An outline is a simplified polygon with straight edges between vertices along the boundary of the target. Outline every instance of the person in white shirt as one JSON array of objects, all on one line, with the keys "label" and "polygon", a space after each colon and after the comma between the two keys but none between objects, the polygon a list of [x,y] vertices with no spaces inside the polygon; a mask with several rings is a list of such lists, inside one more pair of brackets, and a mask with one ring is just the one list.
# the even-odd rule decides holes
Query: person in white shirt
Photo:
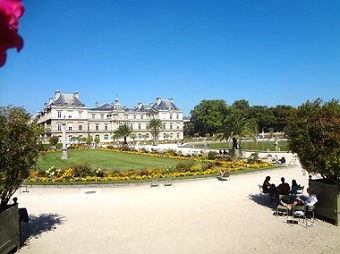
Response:
[{"label": "person in white shirt", "polygon": [[282,205],[288,207],[289,210],[291,210],[294,206],[299,205],[305,205],[309,207],[313,207],[318,201],[317,197],[313,192],[311,188],[307,188],[307,193],[310,195],[306,198],[301,198],[298,196],[291,204],[287,204],[281,201],[280,202]]}]

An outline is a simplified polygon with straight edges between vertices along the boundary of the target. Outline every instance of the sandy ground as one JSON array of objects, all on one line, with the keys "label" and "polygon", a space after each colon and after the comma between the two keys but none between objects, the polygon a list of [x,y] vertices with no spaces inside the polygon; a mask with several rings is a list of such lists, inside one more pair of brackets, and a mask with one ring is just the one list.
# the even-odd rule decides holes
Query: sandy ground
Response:
[{"label": "sandy ground", "polygon": [[21,254],[38,253],[141,253],[289,253],[340,253],[340,228],[317,218],[314,226],[305,228],[302,221],[298,224],[287,224],[286,216],[275,216],[272,208],[276,206],[259,194],[258,184],[262,184],[266,175],[271,175],[273,183],[278,184],[283,175],[290,184],[292,179],[296,179],[298,183],[307,186],[308,178],[299,167],[294,167],[232,176],[230,181],[220,181],[215,178],[175,182],[173,186],[150,187],[150,185],[143,185],[112,187],[77,187],[49,188],[38,187],[28,188],[28,192],[19,192],[15,194],[19,199],[19,207],[27,207],[31,219],[28,229],[22,223],[24,246],[17,252]]}]

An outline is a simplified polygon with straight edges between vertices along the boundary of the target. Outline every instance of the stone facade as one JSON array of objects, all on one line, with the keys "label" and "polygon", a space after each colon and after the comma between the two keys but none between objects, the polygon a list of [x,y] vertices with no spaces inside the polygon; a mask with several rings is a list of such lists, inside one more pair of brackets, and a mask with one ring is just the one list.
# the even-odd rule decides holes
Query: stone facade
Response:
[{"label": "stone facade", "polygon": [[[131,108],[121,105],[117,99],[112,103],[96,104],[94,108],[89,108],[79,100],[79,93],[75,92],[72,94],[62,94],[58,89],[55,93],[55,98],[50,98],[48,103],[45,103],[43,110],[37,113],[35,117],[38,123],[44,126],[45,132],[42,138],[44,143],[48,143],[51,136],[58,136],[61,141],[63,125],[66,129],[67,143],[70,144],[79,142],[79,138],[86,138],[90,135],[94,138],[99,138],[102,144],[113,142],[112,136],[121,124],[127,123],[132,127],[136,142],[149,141],[153,139],[151,132],[147,129],[150,119],[156,118],[161,120],[164,128],[160,130],[158,140],[178,141],[183,139],[183,112],[174,104],[172,99],[165,99],[157,98],[155,103],[145,104],[139,102],[136,106]],[[132,137],[128,137],[128,142],[133,141]]]}]

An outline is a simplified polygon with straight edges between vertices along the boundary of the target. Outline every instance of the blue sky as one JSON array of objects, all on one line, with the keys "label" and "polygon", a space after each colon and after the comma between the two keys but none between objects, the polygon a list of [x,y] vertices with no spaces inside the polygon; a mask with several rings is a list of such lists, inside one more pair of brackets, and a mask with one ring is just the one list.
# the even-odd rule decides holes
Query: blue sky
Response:
[{"label": "blue sky", "polygon": [[65,93],[79,92],[80,100],[89,107],[94,107],[96,100],[100,103],[111,103],[118,96],[120,103],[128,107],[137,105],[139,101],[146,103],[155,102],[156,97],[173,98],[176,105],[188,116],[191,110],[203,100],[224,99],[229,106],[236,100],[245,99],[252,105],[276,106],[283,105],[298,106],[305,102],[319,97],[326,101],[340,96],[340,0],[317,1],[307,0],[235,0],[231,1],[201,0],[109,0],[29,1],[24,2],[26,12],[21,19],[19,31],[25,42],[23,50],[18,54],[14,49],[8,51],[8,61],[0,71],[0,105],[23,106],[31,114],[40,110],[57,89]]}]

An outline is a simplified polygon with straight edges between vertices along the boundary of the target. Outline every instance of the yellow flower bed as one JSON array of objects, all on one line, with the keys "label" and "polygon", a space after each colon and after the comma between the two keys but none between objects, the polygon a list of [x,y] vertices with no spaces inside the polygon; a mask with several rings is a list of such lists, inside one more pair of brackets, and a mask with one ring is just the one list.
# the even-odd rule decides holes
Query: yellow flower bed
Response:
[{"label": "yellow flower bed", "polygon": [[[72,183],[79,182],[106,182],[129,181],[138,181],[149,180],[153,178],[165,178],[169,177],[173,178],[188,177],[211,176],[216,175],[218,171],[217,168],[227,169],[231,172],[239,171],[248,168],[258,169],[272,166],[273,164],[267,162],[257,161],[252,163],[242,160],[209,160],[203,157],[195,158],[191,157],[189,161],[179,163],[176,168],[158,169],[129,170],[124,172],[104,172],[100,167],[89,174],[89,169],[78,165],[77,167],[63,170],[52,167],[44,171],[33,171],[26,180],[27,182],[38,183],[51,183],[68,182]],[[184,160],[188,160],[188,158],[184,156],[177,156],[162,154],[160,154],[153,152],[144,153],[140,151],[129,151],[126,153],[137,154],[142,154],[157,157],[180,158]],[[106,150],[115,152],[116,150],[103,148],[102,150]]]}]

